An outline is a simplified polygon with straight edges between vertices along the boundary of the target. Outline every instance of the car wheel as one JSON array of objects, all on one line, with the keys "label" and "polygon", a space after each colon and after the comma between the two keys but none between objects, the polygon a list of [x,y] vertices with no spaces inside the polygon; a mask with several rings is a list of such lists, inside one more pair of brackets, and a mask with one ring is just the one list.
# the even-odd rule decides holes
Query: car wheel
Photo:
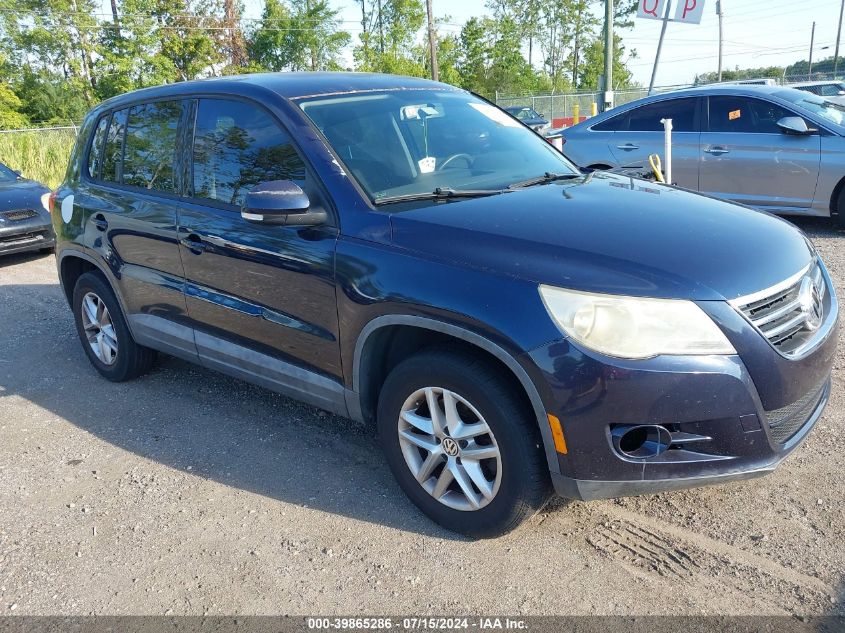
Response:
[{"label": "car wheel", "polygon": [[132,337],[119,304],[110,286],[99,273],[89,272],[79,278],[74,289],[72,305],[78,334],[88,358],[98,372],[110,381],[121,382],[140,376],[151,368],[156,358],[155,351],[137,344]]},{"label": "car wheel", "polygon": [[445,350],[433,350],[420,353],[402,362],[390,373],[381,390],[377,418],[380,441],[392,471],[406,495],[431,519],[450,530],[474,537],[494,537],[508,532],[536,513],[550,497],[550,480],[537,425],[509,381],[483,360]]}]

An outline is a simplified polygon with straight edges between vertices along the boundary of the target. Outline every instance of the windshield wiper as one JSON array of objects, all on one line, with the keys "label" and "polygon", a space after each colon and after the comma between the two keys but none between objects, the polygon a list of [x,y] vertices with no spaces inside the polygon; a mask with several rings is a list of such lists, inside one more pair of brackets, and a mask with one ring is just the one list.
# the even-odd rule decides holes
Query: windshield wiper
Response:
[{"label": "windshield wiper", "polygon": [[510,189],[518,189],[540,184],[547,184],[555,181],[573,179],[582,177],[584,174],[576,173],[560,173],[546,172],[544,175],[534,178],[512,184],[507,187]]},{"label": "windshield wiper", "polygon": [[495,195],[508,192],[508,189],[480,189],[476,190],[460,189],[455,189],[447,187],[438,187],[434,191],[428,192],[423,192],[391,196],[380,198],[373,201],[377,205],[388,204],[408,201],[425,200],[435,200],[455,198],[471,198]]}]

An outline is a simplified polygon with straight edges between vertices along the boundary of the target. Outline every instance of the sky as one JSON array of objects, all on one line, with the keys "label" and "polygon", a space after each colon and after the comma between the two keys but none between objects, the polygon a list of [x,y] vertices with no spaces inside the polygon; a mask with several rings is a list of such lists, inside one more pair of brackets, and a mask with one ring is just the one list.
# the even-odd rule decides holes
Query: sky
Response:
[{"label": "sky", "polygon": [[[785,65],[808,58],[812,25],[816,21],[814,60],[834,55],[841,0],[722,0],[724,31],[723,65],[724,69]],[[718,70],[718,21],[716,13],[716,0],[697,0],[705,3],[701,25],[670,23],[667,28],[656,84],[665,86],[691,83],[698,73]],[[635,51],[628,64],[637,82],[648,85],[652,70],[661,23],[653,20],[635,20],[634,28],[620,32],[628,51]],[[462,24],[472,17],[487,13],[484,0],[433,0],[435,16],[448,22],[440,28],[442,32],[459,32]],[[339,10],[343,28],[351,32],[355,40],[360,32],[360,4],[354,0],[329,0]],[[262,0],[245,0],[245,18],[259,18],[263,5]],[[845,56],[845,42],[840,47],[840,54]]]}]

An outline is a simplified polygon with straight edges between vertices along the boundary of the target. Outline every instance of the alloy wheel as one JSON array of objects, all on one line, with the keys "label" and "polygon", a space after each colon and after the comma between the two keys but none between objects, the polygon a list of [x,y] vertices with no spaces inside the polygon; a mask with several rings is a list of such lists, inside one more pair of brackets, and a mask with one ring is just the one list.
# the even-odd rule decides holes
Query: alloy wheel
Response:
[{"label": "alloy wheel", "polygon": [[494,435],[481,414],[467,399],[445,388],[427,387],[414,392],[407,398],[401,410],[398,422],[398,439],[406,464],[417,481],[430,495],[446,506],[460,511],[473,511],[483,508],[494,499],[499,489],[502,477],[501,456]]},{"label": "alloy wheel", "polygon": [[88,292],[83,298],[81,305],[81,315],[83,328],[89,344],[96,357],[105,365],[112,365],[116,361],[118,349],[117,338],[109,311],[102,299],[96,293]]}]

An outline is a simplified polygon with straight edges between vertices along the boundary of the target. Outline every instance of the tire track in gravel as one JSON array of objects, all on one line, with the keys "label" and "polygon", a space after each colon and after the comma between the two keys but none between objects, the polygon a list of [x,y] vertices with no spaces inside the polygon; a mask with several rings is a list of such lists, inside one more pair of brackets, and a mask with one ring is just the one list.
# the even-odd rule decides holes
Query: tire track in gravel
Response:
[{"label": "tire track in gravel", "polygon": [[665,580],[675,580],[685,585],[702,586],[720,596],[728,592],[739,592],[784,613],[801,613],[806,611],[809,605],[828,605],[836,594],[835,589],[818,579],[781,565],[775,562],[687,529],[613,506],[596,513],[600,521],[586,537],[587,542],[598,552],[617,561],[635,575],[658,576]]}]

